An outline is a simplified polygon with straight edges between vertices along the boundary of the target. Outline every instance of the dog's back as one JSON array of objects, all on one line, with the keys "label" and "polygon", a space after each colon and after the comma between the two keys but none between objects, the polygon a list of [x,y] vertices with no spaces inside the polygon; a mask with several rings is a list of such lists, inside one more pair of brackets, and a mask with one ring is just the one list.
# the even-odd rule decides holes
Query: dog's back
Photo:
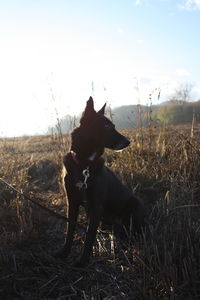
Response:
[{"label": "dog's back", "polygon": [[[140,231],[142,225],[144,225],[144,210],[143,205],[141,200],[134,196],[130,190],[125,186],[121,182],[115,174],[108,168],[104,166],[100,175],[101,179],[96,186],[95,185],[97,193],[104,193],[102,198],[104,201],[103,206],[103,210],[102,219],[104,223],[113,224],[120,224],[129,227],[130,217],[132,217],[133,226],[133,230],[136,232]],[[99,184],[101,181],[101,185]]]}]

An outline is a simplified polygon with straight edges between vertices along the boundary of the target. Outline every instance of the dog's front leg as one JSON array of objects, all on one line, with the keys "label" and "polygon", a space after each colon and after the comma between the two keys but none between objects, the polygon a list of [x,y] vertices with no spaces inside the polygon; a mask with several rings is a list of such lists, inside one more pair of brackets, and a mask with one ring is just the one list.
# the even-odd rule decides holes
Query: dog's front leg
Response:
[{"label": "dog's front leg", "polygon": [[87,233],[85,241],[84,246],[83,252],[80,258],[74,265],[76,267],[82,267],[86,265],[89,261],[89,259],[92,253],[93,244],[94,244],[97,231],[101,217],[102,211],[102,209],[100,205],[92,205],[89,210],[89,224]]},{"label": "dog's front leg", "polygon": [[66,258],[69,254],[72,246],[73,238],[77,221],[78,211],[79,205],[78,207],[77,203],[69,202],[68,213],[68,223],[66,240],[64,245],[55,255],[55,257],[64,258]]},{"label": "dog's front leg", "polygon": [[71,249],[74,234],[77,221],[78,212],[79,206],[75,201],[75,203],[71,202],[73,203],[69,203],[69,207],[68,216],[69,222],[68,226],[67,235],[64,247],[65,255],[66,256],[68,255]]},{"label": "dog's front leg", "polygon": [[77,221],[78,214],[79,208],[79,193],[69,178],[66,175],[65,179],[65,183],[68,199],[68,219],[67,234],[65,243],[61,250],[57,252],[56,257],[65,258],[69,255],[72,246],[73,238]]}]

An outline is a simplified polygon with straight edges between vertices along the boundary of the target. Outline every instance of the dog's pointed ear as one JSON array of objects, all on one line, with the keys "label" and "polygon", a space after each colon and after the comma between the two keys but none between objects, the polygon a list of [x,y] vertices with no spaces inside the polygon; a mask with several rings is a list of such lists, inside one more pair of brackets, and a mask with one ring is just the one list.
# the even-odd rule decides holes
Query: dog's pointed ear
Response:
[{"label": "dog's pointed ear", "polygon": [[83,113],[82,117],[80,121],[81,124],[88,119],[89,119],[96,114],[96,111],[94,109],[94,105],[93,98],[90,96],[89,100],[87,102],[86,107]]},{"label": "dog's pointed ear", "polygon": [[93,111],[94,111],[94,102],[92,97],[90,95],[89,101],[88,99],[87,104],[85,110],[86,112],[86,110]]},{"label": "dog's pointed ear", "polygon": [[102,108],[98,111],[98,114],[100,114],[104,115],[105,113],[105,111],[106,103],[105,103]]}]

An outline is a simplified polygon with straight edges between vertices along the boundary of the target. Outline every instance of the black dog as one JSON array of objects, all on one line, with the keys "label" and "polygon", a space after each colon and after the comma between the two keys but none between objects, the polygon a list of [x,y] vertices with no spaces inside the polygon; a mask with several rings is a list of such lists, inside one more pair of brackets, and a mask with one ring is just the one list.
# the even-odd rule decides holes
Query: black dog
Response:
[{"label": "black dog", "polygon": [[68,198],[68,215],[69,221],[66,242],[63,248],[58,254],[59,257],[66,257],[70,252],[72,244],[79,208],[86,199],[88,210],[89,225],[84,246],[83,252],[76,265],[80,267],[88,263],[92,250],[95,239],[98,226],[101,221],[111,224],[120,223],[128,227],[132,216],[132,227],[138,232],[144,223],[144,209],[142,204],[119,180],[111,170],[104,166],[104,161],[101,157],[105,147],[114,150],[120,150],[128,146],[130,143],[127,138],[117,132],[112,122],[104,116],[105,104],[100,111],[96,112],[93,106],[93,100],[90,96],[80,122],[80,126],[73,131],[72,136],[72,140],[71,151],[65,156],[64,161],[66,172],[64,179],[65,186]]}]

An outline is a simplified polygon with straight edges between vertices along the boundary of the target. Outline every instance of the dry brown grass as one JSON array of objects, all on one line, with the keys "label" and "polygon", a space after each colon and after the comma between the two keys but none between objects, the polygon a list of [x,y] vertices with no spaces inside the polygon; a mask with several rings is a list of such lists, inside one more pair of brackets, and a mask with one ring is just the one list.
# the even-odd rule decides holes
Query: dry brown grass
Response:
[{"label": "dry brown grass", "polygon": [[[84,229],[78,228],[75,240],[73,253],[69,259],[65,261],[54,259],[51,255],[63,242],[63,234],[65,227],[63,221],[58,220],[9,190],[4,185],[0,183],[0,299],[7,299],[151,299],[200,299],[200,220],[199,216],[200,204],[200,135],[199,126],[194,128],[194,134],[191,139],[191,128],[187,126],[175,127],[133,130],[125,132],[132,140],[131,147],[120,153],[106,152],[105,156],[107,163],[131,189],[149,186],[156,188],[159,194],[159,199],[150,213],[150,230],[137,239],[130,237],[125,248],[114,237],[111,231],[99,230],[94,248],[94,256],[90,265],[83,270],[72,269],[69,264],[78,254],[83,242]],[[62,157],[69,146],[69,138],[47,136],[10,139],[0,139],[0,176],[20,189],[44,200],[44,204],[63,214],[66,212],[65,199],[59,175],[62,163]],[[41,164],[45,159],[50,161],[50,169],[45,169],[48,163]],[[55,166],[55,176],[48,175]]]}]

